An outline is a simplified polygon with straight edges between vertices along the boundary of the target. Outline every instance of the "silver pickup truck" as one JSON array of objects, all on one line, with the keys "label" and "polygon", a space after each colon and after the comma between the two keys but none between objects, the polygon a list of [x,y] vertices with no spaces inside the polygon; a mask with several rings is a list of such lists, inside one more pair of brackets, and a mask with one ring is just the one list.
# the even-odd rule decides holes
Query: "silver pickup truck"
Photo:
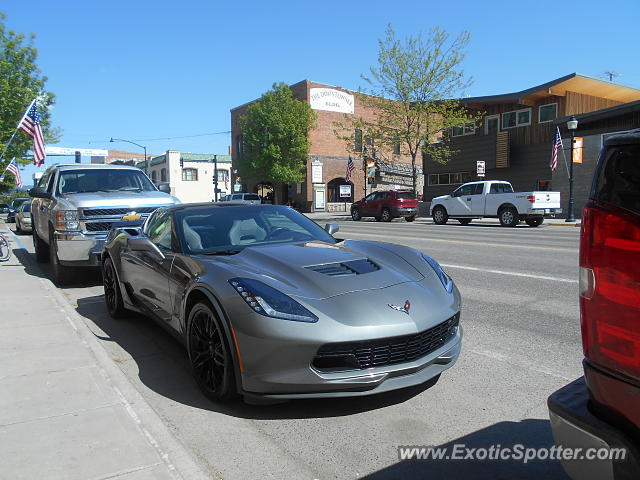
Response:
[{"label": "silver pickup truck", "polygon": [[45,171],[37,186],[28,191],[33,198],[31,210],[33,238],[37,262],[50,261],[55,279],[60,284],[69,283],[73,274],[74,267],[99,266],[101,254],[106,237],[113,225],[128,221],[143,221],[158,207],[180,203],[178,199],[168,194],[169,185],[161,185],[158,189],[141,170],[134,167],[111,165],[72,164],[51,166]]}]

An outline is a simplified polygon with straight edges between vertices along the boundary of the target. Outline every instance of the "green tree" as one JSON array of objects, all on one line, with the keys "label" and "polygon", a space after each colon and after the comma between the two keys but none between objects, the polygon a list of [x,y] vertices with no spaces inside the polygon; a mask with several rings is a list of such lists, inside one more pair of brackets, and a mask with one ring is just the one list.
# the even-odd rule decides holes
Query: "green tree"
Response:
[{"label": "green tree", "polygon": [[452,40],[447,32],[437,27],[431,30],[426,41],[421,34],[407,37],[404,41],[397,39],[394,31],[389,24],[384,38],[379,40],[378,65],[370,67],[370,75],[361,75],[369,86],[357,94],[361,104],[374,111],[373,117],[351,119],[347,125],[340,123],[336,125],[336,135],[346,141],[347,145],[354,145],[354,129],[359,130],[372,139],[377,149],[387,151],[395,150],[411,157],[414,191],[417,185],[416,159],[421,152],[441,163],[446,163],[455,152],[450,147],[447,130],[454,126],[465,125],[477,119],[454,99],[471,84],[471,79],[465,76],[462,66],[470,36],[466,30]]},{"label": "green tree", "polygon": [[[5,15],[0,11],[0,166],[2,172],[10,160],[15,157],[20,164],[26,164],[32,162],[32,158],[28,158],[28,151],[32,149],[33,143],[32,139],[19,130],[12,142],[5,151],[5,146],[14,132],[17,124],[34,98],[38,98],[38,110],[41,116],[41,125],[46,142],[55,142],[59,135],[58,131],[50,127],[50,113],[48,108],[54,104],[55,98],[52,93],[45,91],[46,78],[36,64],[38,51],[34,46],[34,34],[27,37],[23,34],[7,29],[5,25]],[[4,181],[0,186],[0,193],[9,190],[14,187],[14,180],[12,175],[7,173]]]},{"label": "green tree", "polygon": [[300,182],[304,180],[310,144],[308,134],[315,124],[316,116],[308,103],[295,99],[289,86],[283,83],[274,83],[272,89],[263,94],[259,100],[248,106],[246,114],[240,117],[240,129],[243,137],[243,144],[238,163],[239,174],[243,177],[267,179],[274,183],[274,202],[279,203],[280,185]]}]

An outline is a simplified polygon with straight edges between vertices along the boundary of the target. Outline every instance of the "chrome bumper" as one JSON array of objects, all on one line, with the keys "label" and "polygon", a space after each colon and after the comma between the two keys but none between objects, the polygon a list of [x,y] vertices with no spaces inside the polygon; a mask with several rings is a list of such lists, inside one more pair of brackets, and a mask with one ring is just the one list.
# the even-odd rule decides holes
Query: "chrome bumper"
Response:
[{"label": "chrome bumper", "polygon": [[80,232],[55,232],[54,235],[57,249],[56,253],[61,264],[67,264],[81,266],[96,266],[100,265],[100,256],[107,236],[105,233],[99,234],[87,234]]}]

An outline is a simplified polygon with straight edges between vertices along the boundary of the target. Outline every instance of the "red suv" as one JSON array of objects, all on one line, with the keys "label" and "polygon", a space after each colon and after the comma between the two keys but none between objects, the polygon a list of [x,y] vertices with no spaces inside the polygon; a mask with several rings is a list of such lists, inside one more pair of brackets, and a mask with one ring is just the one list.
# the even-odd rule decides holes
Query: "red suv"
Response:
[{"label": "red suv", "polygon": [[609,458],[561,460],[566,472],[574,479],[640,479],[640,129],[630,133],[609,138],[603,147],[595,174],[589,202],[583,211],[581,231],[579,288],[580,300],[580,317],[584,356],[583,366],[585,375],[554,393],[547,399],[555,442],[565,447],[583,448],[582,453],[591,448],[605,452],[611,448],[625,449],[625,459],[613,460]]},{"label": "red suv", "polygon": [[399,190],[379,191],[369,194],[365,198],[353,203],[351,207],[351,216],[354,221],[358,221],[363,217],[374,217],[378,221],[390,221],[394,218],[400,217],[404,217],[406,221],[411,222],[415,220],[418,209],[418,200],[417,202],[415,191],[408,189]]}]

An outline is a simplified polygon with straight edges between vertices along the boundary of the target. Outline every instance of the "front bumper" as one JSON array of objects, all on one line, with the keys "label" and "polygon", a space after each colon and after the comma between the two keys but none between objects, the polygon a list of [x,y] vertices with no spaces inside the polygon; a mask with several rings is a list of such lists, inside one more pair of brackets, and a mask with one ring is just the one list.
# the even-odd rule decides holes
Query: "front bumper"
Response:
[{"label": "front bumper", "polygon": [[55,232],[54,235],[57,248],[57,255],[59,260],[62,265],[75,266],[100,266],[100,258],[107,234],[88,234],[80,232]]},{"label": "front bumper", "polygon": [[640,454],[638,445],[623,432],[614,426],[596,417],[590,410],[590,396],[583,376],[552,394],[548,399],[548,405],[552,432],[556,445],[561,445],[565,448],[599,449],[625,448],[627,453],[625,460],[599,460],[595,459],[567,460],[561,460],[562,465],[569,477],[575,480],[605,480],[636,479],[640,478]]}]

